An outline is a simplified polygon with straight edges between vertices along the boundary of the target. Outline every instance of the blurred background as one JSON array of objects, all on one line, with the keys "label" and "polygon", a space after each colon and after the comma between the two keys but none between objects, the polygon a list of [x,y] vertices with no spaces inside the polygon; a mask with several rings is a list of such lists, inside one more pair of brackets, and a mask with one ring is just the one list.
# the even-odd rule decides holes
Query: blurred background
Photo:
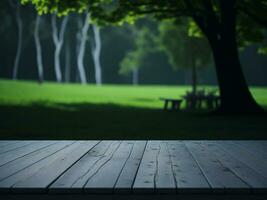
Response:
[{"label": "blurred background", "polygon": [[[150,18],[146,18],[138,21],[134,26],[126,24],[119,26],[110,26],[100,27],[98,32],[94,31],[94,25],[91,24],[86,31],[86,38],[83,62],[83,75],[86,79],[86,83],[96,83],[96,59],[100,62],[99,66],[101,69],[101,82],[105,84],[150,84],[173,85],[187,85],[192,83],[192,68],[196,66],[197,80],[197,84],[212,85],[216,85],[216,78],[212,56],[208,45],[204,38],[193,38],[188,36],[187,28],[182,25],[178,27],[172,21],[167,21],[157,22]],[[53,33],[55,33],[52,24],[52,15],[41,15],[37,25],[37,18],[35,9],[30,5],[23,6],[14,1],[5,0],[0,2],[0,13],[1,17],[0,36],[0,78],[8,79],[39,80],[37,63],[36,38],[38,37],[42,54],[43,76],[44,81],[55,81],[57,80],[54,68],[55,56],[55,44],[53,41]],[[61,82],[68,83],[81,83],[80,73],[77,66],[84,23],[86,15],[70,14],[67,21],[59,56],[61,73],[62,78]],[[240,57],[244,73],[248,83],[251,86],[265,86],[267,83],[267,55],[258,53],[258,47],[261,45],[256,43],[243,47],[240,51]],[[64,17],[56,19],[57,30],[59,35],[64,21]],[[94,55],[97,44],[100,48],[99,57],[94,60]],[[19,42],[21,47],[20,55],[16,56]],[[16,69],[14,63],[17,56],[19,56]],[[21,42],[18,37],[18,32],[21,32]],[[36,31],[38,27],[38,36],[34,35]]]}]

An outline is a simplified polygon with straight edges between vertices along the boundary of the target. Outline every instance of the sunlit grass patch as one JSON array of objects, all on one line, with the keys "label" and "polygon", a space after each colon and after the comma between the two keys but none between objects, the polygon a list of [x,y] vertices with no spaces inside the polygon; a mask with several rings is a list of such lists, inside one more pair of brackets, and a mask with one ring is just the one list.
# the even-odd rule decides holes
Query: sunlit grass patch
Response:
[{"label": "sunlit grass patch", "polygon": [[[81,103],[104,104],[113,104],[121,106],[126,106],[142,108],[153,108],[157,109],[162,108],[163,104],[159,99],[160,97],[173,98],[179,98],[186,93],[186,91],[190,90],[190,86],[142,86],[120,85],[104,85],[100,87],[90,84],[86,85],[74,84],[45,83],[41,85],[35,82],[23,81],[0,80],[0,104],[19,105],[27,105],[36,103],[40,104],[51,105],[55,103]],[[261,87],[252,87],[251,90],[254,96],[259,103],[264,106],[267,106],[267,88]],[[206,86],[200,86],[204,88],[208,91],[214,89],[214,87]]]}]

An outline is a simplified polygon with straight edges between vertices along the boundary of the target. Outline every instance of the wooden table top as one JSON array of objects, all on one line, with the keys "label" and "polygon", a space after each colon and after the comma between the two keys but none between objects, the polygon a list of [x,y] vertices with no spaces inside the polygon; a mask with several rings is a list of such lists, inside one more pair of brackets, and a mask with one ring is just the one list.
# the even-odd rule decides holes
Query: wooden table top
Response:
[{"label": "wooden table top", "polygon": [[112,194],[121,193],[167,193],[173,194],[186,192],[193,193],[258,193],[267,193],[267,141],[203,141],[151,140],[145,141],[141,140],[135,141],[106,140],[100,141],[74,141],[70,140],[60,141],[55,140],[43,141],[2,141],[0,143],[0,194],[16,192],[21,193],[106,193]]}]

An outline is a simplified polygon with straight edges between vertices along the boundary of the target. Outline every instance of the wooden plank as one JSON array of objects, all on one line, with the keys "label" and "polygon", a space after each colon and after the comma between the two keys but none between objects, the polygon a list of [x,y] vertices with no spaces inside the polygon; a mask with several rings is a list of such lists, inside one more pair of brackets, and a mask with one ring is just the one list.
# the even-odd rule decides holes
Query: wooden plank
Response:
[{"label": "wooden plank", "polygon": [[21,147],[23,148],[18,148],[15,150],[3,153],[0,156],[0,166],[1,166],[7,163],[24,156],[39,149],[41,149],[55,142],[47,141],[43,141],[41,142],[33,142],[28,145]]},{"label": "wooden plank", "polygon": [[177,187],[172,164],[171,159],[169,152],[169,150],[166,142],[161,141],[160,144],[159,155],[158,153],[157,160],[157,169],[155,177],[155,188],[157,192],[162,193],[176,193],[176,187]]},{"label": "wooden plank", "polygon": [[267,160],[267,143],[262,141],[233,141],[234,143],[239,145],[257,156],[263,158],[261,159]]},{"label": "wooden plank", "polygon": [[250,187],[245,183],[238,177],[227,167],[222,164],[212,153],[202,146],[201,147],[200,142],[190,141],[186,141],[184,142],[194,158],[197,162],[204,174],[212,188],[214,192],[227,192],[225,193],[234,192],[248,192]]},{"label": "wooden plank", "polygon": [[169,142],[168,143],[168,147],[170,154],[177,186],[177,190],[179,193],[182,192],[194,193],[195,192],[199,193],[200,192],[207,192],[210,190],[210,186],[203,173],[196,162],[192,156],[188,151],[185,145],[182,141],[171,141]]},{"label": "wooden plank", "polygon": [[155,188],[159,192],[175,192],[176,188],[175,181],[173,176],[170,158],[167,151],[167,146],[166,142],[156,141],[148,141],[139,169],[137,173],[135,181],[133,187],[133,192],[138,193],[151,193],[156,191]]},{"label": "wooden plank", "polygon": [[219,160],[227,167],[232,171],[245,182],[249,185],[255,190],[253,191],[262,191],[267,188],[267,178],[264,177],[260,174],[245,164],[226,152],[221,148],[214,142],[206,141],[205,143],[204,141],[200,143],[207,149],[213,153],[217,158]]},{"label": "wooden plank", "polygon": [[17,140],[3,140],[5,141],[0,141],[0,149],[5,146],[9,145],[20,142]]},{"label": "wooden plank", "polygon": [[22,141],[18,142],[11,142],[10,144],[6,145],[4,145],[4,146],[0,148],[0,154],[2,154],[13,150],[17,150],[16,149],[24,147],[34,142],[32,141]]},{"label": "wooden plank", "polygon": [[49,187],[49,191],[52,192],[60,193],[69,192],[82,192],[82,189],[88,179],[91,175],[94,170],[94,168],[112,152],[112,150],[118,146],[120,142],[116,141],[103,141],[99,143],[85,155],[74,165],[67,171],[63,174]]},{"label": "wooden plank", "polygon": [[134,143],[133,149],[124,166],[119,177],[115,186],[114,191],[116,193],[129,193],[132,191],[132,187],[134,182],[135,176],[136,178],[137,171],[141,162],[147,142],[148,141],[135,141],[135,145]]},{"label": "wooden plank", "polygon": [[[14,185],[11,187],[21,192],[27,191],[25,192],[42,192],[46,191],[46,188],[63,173],[68,169],[75,163],[92,148],[99,142],[97,141],[80,141],[72,145],[72,149],[68,153],[63,156],[59,157],[54,161],[47,166],[43,167],[31,176],[25,179],[18,182]],[[31,190],[26,190],[29,189]]]},{"label": "wooden plank", "polygon": [[266,178],[267,178],[267,161],[263,159],[262,159],[255,154],[252,153],[244,148],[242,148],[231,141],[219,142],[218,140],[216,143],[228,153],[233,156],[237,159],[245,163],[253,169],[257,171],[257,172],[261,174]]},{"label": "wooden plank", "polygon": [[117,180],[127,159],[130,155],[133,149],[134,143],[134,141],[123,141],[120,145],[109,157],[103,164],[99,166],[96,172],[88,179],[86,184],[84,187],[84,191],[87,193],[113,193],[113,189],[115,186]]},{"label": "wooden plank", "polygon": [[159,141],[148,141],[147,144],[140,166],[137,173],[135,181],[134,180],[133,191],[135,193],[144,193],[144,192],[148,193],[152,193],[154,192],[155,180],[154,182],[157,169],[157,157],[159,153]]},{"label": "wooden plank", "polygon": [[65,143],[65,146],[61,149],[48,157],[45,158],[30,166],[26,168],[25,168],[1,181],[0,182],[0,187],[1,191],[5,192],[10,190],[11,186],[22,180],[23,180],[29,177],[35,173],[43,167],[48,166],[54,161],[59,158],[64,156],[71,152],[71,151],[73,148],[73,144],[78,143],[74,141],[63,142],[61,141],[58,143]]},{"label": "wooden plank", "polygon": [[[266,193],[267,183],[266,171],[267,161],[264,156],[267,142],[247,141],[149,141],[146,145],[146,141],[103,141],[99,143],[96,140],[94,145],[89,141],[18,141],[0,141],[0,148],[7,148],[8,152],[0,154],[0,163],[5,162],[0,168],[0,191],[23,192],[54,192],[65,193],[69,192],[104,193],[135,192],[139,193],[156,192],[172,193],[177,191],[182,192],[234,192],[245,193],[250,191]],[[14,146],[14,144],[22,142],[23,146]]]},{"label": "wooden plank", "polygon": [[53,154],[63,148],[68,144],[71,143],[66,141],[56,142],[55,140],[55,143],[53,143],[42,149],[40,149],[27,155],[17,159],[4,165],[0,167],[0,181],[6,178],[31,165]]},{"label": "wooden plank", "polygon": [[[114,141],[109,147],[103,156],[102,156],[98,159],[96,161],[92,167],[93,168],[88,169],[86,173],[76,181],[75,182],[71,187],[77,190],[78,189],[84,189],[84,187],[87,183],[89,179],[95,175],[98,171],[100,169],[108,162],[119,147],[120,147],[121,141]],[[88,193],[88,190],[87,191]]]}]

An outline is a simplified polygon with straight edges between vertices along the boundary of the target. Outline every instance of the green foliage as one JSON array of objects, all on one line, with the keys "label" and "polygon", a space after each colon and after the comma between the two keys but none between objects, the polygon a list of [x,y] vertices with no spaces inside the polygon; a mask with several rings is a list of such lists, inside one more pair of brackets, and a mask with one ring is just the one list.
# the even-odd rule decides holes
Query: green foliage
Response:
[{"label": "green foliage", "polygon": [[203,37],[203,35],[201,31],[197,25],[193,20],[189,20],[188,27],[188,36],[192,37],[201,38]]},{"label": "green foliage", "polygon": [[36,8],[37,12],[41,15],[42,14],[53,13],[57,13],[59,17],[60,16],[69,14],[71,12],[76,12],[80,13],[86,10],[88,6],[87,1],[83,0],[69,0],[65,1],[59,0],[52,0],[54,1],[48,0],[20,0],[22,4],[29,4],[29,3],[33,4]]},{"label": "green foliage", "polygon": [[257,24],[250,18],[242,13],[240,13],[238,17],[238,22],[236,28],[237,40],[239,48],[244,49],[244,48],[253,44],[257,44],[261,43],[264,39],[265,37],[265,33],[264,29]]},{"label": "green foliage", "polygon": [[150,53],[157,50],[156,37],[150,29],[144,26],[139,27],[135,26],[132,29],[133,33],[132,37],[135,42],[135,49],[131,51],[129,51],[121,62],[120,65],[120,69],[119,73],[125,75],[129,74],[130,72],[143,66],[146,56]]},{"label": "green foliage", "polygon": [[130,73],[136,69],[137,69],[141,66],[142,62],[142,56],[143,56],[140,51],[131,51],[127,53],[124,58],[121,62],[120,64],[120,68],[119,73],[123,75],[126,75]]},{"label": "green foliage", "polygon": [[[208,43],[204,38],[200,37],[199,33],[196,26],[192,23],[185,22],[177,26],[173,21],[167,20],[169,21],[164,21],[160,23],[159,28],[159,39],[161,47],[167,54],[169,58],[169,61],[174,68],[192,68],[195,66],[199,68],[204,66],[208,64],[211,60],[211,54]],[[189,29],[189,34],[188,32]]]},{"label": "green foliage", "polygon": [[[188,30],[189,36],[198,37],[202,37],[203,35],[198,26],[193,20],[196,16],[202,19],[207,20],[208,15],[213,15],[212,17],[216,22],[214,25],[214,32],[219,31],[219,25],[215,24],[221,21],[220,5],[220,1],[214,1],[210,0],[206,1],[200,0],[183,1],[169,0],[165,1],[159,0],[147,0],[133,1],[119,0],[115,1],[111,0],[45,0],[20,0],[23,4],[30,3],[34,5],[40,14],[47,13],[51,13],[55,12],[59,15],[65,15],[71,12],[76,12],[80,13],[88,10],[91,14],[92,21],[101,24],[105,24],[110,23],[120,25],[126,22],[133,24],[137,20],[142,17],[149,15],[159,20],[167,19],[171,19],[175,21],[179,21],[181,17],[189,17],[192,19],[188,21]],[[256,25],[255,21],[263,24],[267,22],[266,11],[267,13],[267,1],[265,0],[254,1],[248,0],[243,1],[237,1],[236,6],[238,11],[237,30],[237,39],[241,48],[255,43],[261,42],[263,38],[262,30]]]},{"label": "green foliage", "polygon": [[267,47],[265,46],[266,47],[261,47],[258,49],[258,53],[261,54],[262,54],[266,55],[267,53]]}]

